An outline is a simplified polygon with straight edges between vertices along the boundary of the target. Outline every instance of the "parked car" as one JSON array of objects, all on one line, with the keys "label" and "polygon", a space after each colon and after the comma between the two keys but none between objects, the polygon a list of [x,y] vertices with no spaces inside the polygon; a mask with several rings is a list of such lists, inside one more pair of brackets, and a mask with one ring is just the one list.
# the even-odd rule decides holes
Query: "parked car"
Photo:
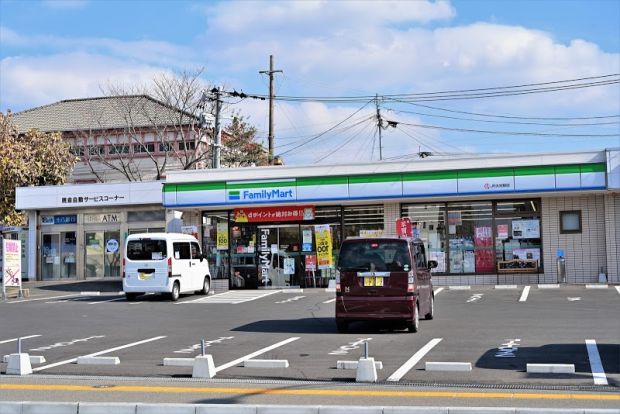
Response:
[{"label": "parked car", "polygon": [[335,315],[338,332],[346,332],[351,321],[389,321],[400,322],[411,332],[416,332],[419,327],[419,314],[428,319],[434,318],[434,296],[430,270],[438,265],[436,261],[426,261],[425,249],[422,241],[400,238],[375,237],[371,238],[348,238],[341,244],[336,277],[336,296]]},{"label": "parked car", "polygon": [[123,287],[127,300],[135,300],[137,296],[150,292],[167,293],[173,301],[178,300],[180,293],[188,293],[197,291],[206,295],[210,291],[211,277],[207,259],[202,255],[198,241],[191,235],[175,233],[143,233],[128,236],[126,241],[125,256],[123,260]]}]

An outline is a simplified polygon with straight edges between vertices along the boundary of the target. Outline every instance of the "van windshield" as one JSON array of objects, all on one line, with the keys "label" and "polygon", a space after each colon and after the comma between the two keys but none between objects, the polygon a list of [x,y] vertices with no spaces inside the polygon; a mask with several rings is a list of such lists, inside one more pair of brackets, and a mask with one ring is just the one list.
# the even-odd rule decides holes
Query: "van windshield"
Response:
[{"label": "van windshield", "polygon": [[145,239],[140,239],[136,240],[130,240],[127,245],[127,258],[130,260],[163,260],[167,258],[167,249],[165,240]]},{"label": "van windshield", "polygon": [[364,240],[365,241],[345,242],[342,246],[338,262],[338,268],[342,271],[352,270],[361,271],[409,271],[411,268],[411,261],[406,242],[373,240],[372,241]]}]

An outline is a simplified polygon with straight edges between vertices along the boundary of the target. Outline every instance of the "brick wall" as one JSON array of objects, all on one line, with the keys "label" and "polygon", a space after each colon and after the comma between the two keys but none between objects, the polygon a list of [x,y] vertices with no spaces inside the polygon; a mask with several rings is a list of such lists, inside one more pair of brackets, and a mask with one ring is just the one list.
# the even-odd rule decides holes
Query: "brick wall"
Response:
[{"label": "brick wall", "polygon": [[[566,259],[566,274],[568,283],[590,283],[597,282],[601,267],[606,268],[607,264],[606,225],[605,221],[606,201],[604,195],[584,195],[583,196],[542,198],[542,237],[545,273],[543,282],[555,282],[557,273],[556,253],[558,249],[564,250]],[[559,211],[580,210],[582,221],[582,232],[575,234],[560,234]]]}]

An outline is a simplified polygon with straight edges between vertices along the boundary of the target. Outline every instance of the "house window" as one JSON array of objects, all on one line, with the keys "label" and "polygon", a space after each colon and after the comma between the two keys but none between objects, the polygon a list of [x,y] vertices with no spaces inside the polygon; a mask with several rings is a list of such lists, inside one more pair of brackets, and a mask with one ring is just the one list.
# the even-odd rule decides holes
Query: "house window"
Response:
[{"label": "house window", "polygon": [[581,210],[576,210],[574,211],[560,211],[560,233],[562,234],[581,233],[582,231]]},{"label": "house window", "polygon": [[105,154],[105,147],[102,145],[93,145],[88,148],[88,154],[91,156],[101,156]]},{"label": "house window", "polygon": [[179,143],[179,148],[181,151],[186,150],[192,151],[196,149],[196,142],[194,141],[182,141],[180,142]]},{"label": "house window", "polygon": [[144,144],[134,144],[134,153],[154,153],[155,149],[155,144],[153,143],[146,143]]},{"label": "house window", "polygon": [[69,152],[70,150],[70,153],[78,157],[80,157],[84,156],[84,147],[80,146],[71,146]]},{"label": "house window", "polygon": [[108,149],[110,155],[123,154],[128,154],[129,152],[129,145],[110,145]]}]

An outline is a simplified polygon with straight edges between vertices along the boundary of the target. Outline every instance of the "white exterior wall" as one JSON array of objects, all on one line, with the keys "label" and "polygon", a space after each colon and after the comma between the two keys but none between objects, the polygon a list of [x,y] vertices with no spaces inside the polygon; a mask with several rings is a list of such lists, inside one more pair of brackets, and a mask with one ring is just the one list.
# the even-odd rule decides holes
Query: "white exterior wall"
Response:
[{"label": "white exterior wall", "polygon": [[[601,267],[607,269],[607,260],[606,225],[606,201],[604,195],[589,195],[542,198],[542,237],[545,273],[544,282],[557,282],[557,270],[556,253],[559,248],[565,251],[566,279],[568,283],[596,283]],[[574,234],[560,234],[560,211],[569,211],[572,210],[581,210],[582,232]]]},{"label": "white exterior wall", "polygon": [[383,234],[386,236],[396,236],[396,221],[400,216],[400,204],[397,202],[390,202],[384,204],[384,230]]},{"label": "white exterior wall", "polygon": [[606,242],[607,252],[606,250],[607,261],[606,272],[609,283],[620,283],[620,198],[620,194],[605,194],[605,214]]}]

